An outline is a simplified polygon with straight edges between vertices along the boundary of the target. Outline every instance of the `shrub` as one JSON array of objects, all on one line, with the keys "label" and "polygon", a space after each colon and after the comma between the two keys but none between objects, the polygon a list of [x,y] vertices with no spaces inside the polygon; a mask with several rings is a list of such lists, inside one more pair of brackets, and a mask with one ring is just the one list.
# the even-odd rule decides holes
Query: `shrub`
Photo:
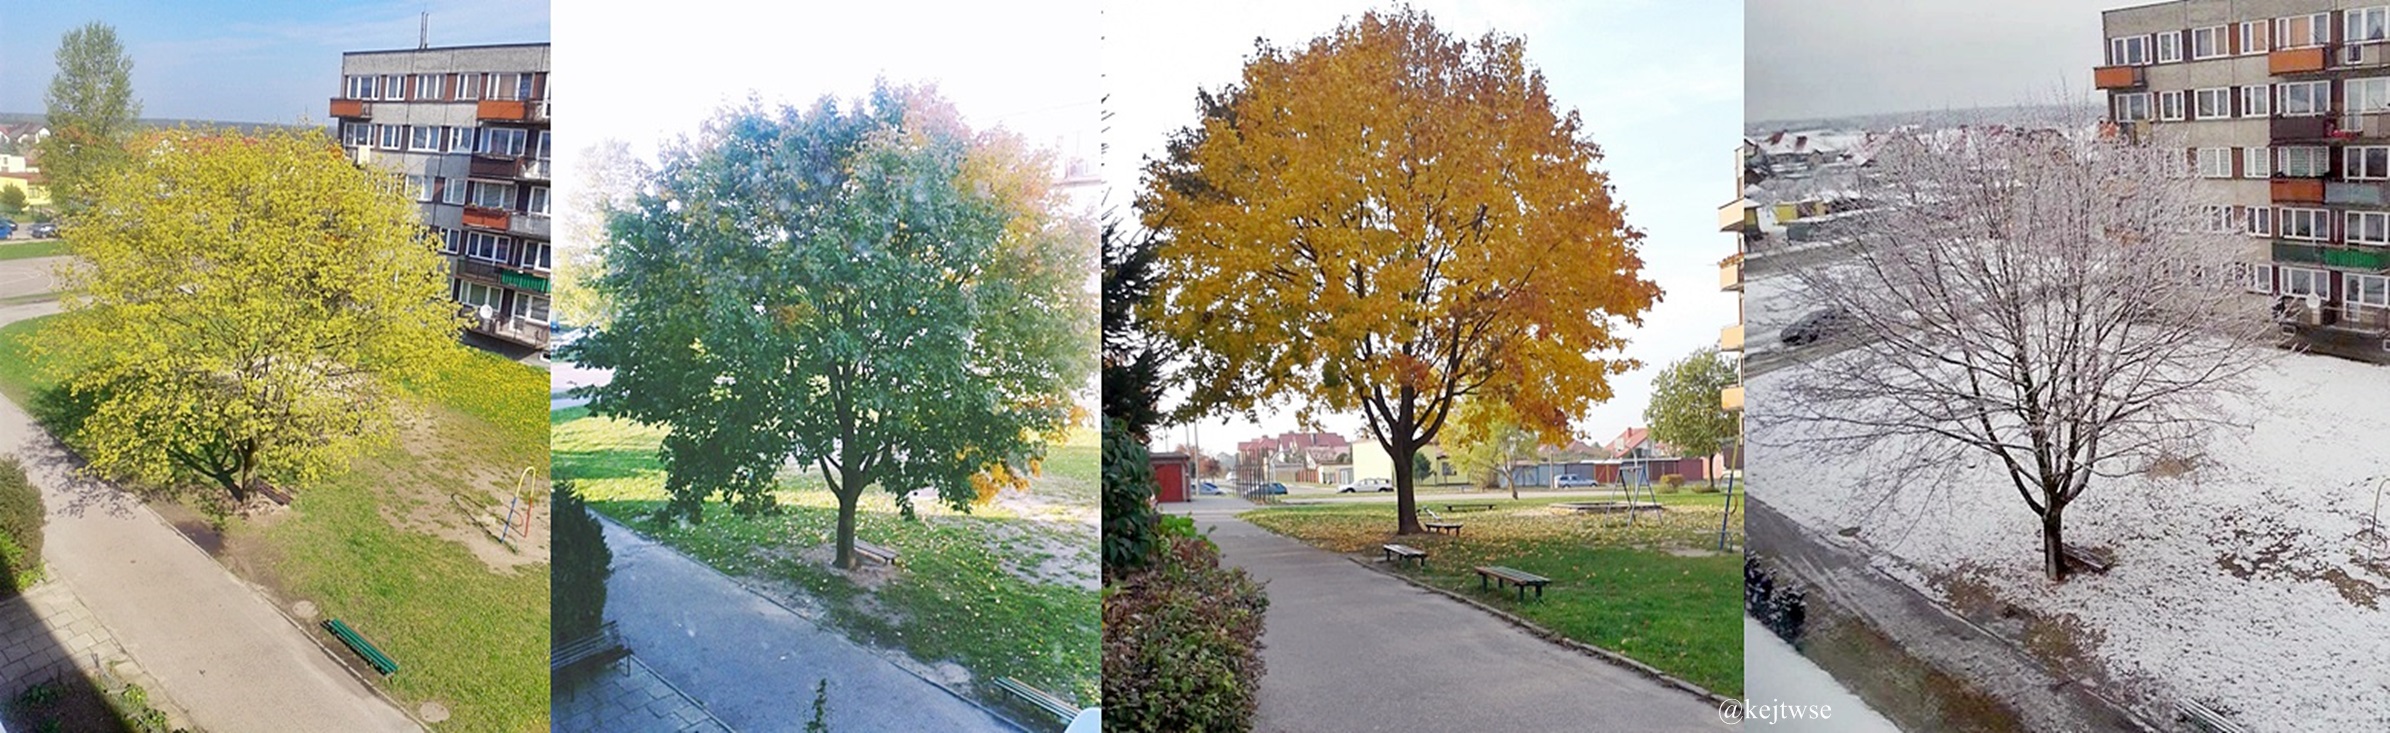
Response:
[{"label": "shrub", "polygon": [[590,513],[572,481],[559,481],[552,488],[550,532],[552,545],[551,623],[552,645],[561,646],[597,633],[602,624],[611,554],[604,540],[602,524]]},{"label": "shrub", "polygon": [[1665,474],[1660,477],[1659,484],[1671,490],[1683,488],[1685,482],[1683,478],[1680,474]]},{"label": "shrub", "polygon": [[1150,461],[1150,454],[1120,419],[1106,418],[1102,437],[1102,512],[1101,564],[1106,577],[1144,567],[1157,551],[1157,513],[1152,504],[1155,493],[1155,480]]},{"label": "shrub", "polygon": [[18,459],[12,456],[0,460],[0,595],[8,595],[37,579],[40,570],[44,511],[39,489],[30,481]]},{"label": "shrub", "polygon": [[1221,569],[1216,547],[1203,538],[1171,537],[1150,570],[1119,576],[1104,599],[1103,686],[1106,730],[1145,733],[1164,731],[1249,732],[1264,666],[1260,657],[1266,595],[1241,569]]}]

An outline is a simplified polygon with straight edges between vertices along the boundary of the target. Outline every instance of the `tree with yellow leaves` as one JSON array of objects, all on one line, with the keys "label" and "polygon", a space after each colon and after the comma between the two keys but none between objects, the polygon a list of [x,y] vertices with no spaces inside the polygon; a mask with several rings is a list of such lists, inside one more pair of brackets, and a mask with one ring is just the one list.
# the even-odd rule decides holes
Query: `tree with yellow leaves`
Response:
[{"label": "tree with yellow leaves", "polygon": [[[1571,419],[1612,394],[1609,378],[1636,366],[1632,360],[1601,355],[1625,346],[1620,332],[1659,298],[1658,286],[1641,278],[1638,241],[1598,164],[1601,156],[1575,112],[1559,113],[1518,38],[1493,34],[1467,41],[1440,32],[1426,14],[1407,8],[1393,13],[1371,12],[1300,48],[1259,47],[1236,84],[1198,95],[1203,119],[1173,137],[1164,157],[1149,161],[1138,204],[1144,225],[1164,238],[1159,264],[1166,290],[1153,306],[1153,321],[1185,350],[1189,396],[1182,419],[1290,400],[1304,410],[1360,411],[1380,445],[1402,466],[1437,435],[1462,397],[1497,402],[1551,442],[1564,442]],[[1419,533],[1411,475],[1397,471],[1399,533]]]},{"label": "tree with yellow leaves", "polygon": [[458,356],[459,310],[451,303],[438,247],[391,173],[355,166],[333,140],[318,132],[271,132],[255,137],[227,131],[171,130],[135,139],[128,162],[99,171],[86,206],[69,214],[63,227],[83,265],[65,270],[63,317],[40,342],[74,370],[62,382],[76,402],[88,409],[71,436],[94,470],[147,483],[212,482],[240,503],[263,483],[289,486],[315,479],[392,434],[397,386],[429,376]]}]

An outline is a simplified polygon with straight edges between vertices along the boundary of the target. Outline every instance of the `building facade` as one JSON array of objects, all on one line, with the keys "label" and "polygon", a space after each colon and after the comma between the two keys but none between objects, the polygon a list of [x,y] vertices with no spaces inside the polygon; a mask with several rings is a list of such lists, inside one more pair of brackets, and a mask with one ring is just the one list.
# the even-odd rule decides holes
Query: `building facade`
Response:
[{"label": "building facade", "polygon": [[546,350],[550,334],[551,220],[551,173],[549,45],[542,43],[352,52],[343,54],[341,92],[329,104],[342,145],[360,164],[386,169],[403,178],[407,193],[421,205],[422,221],[436,233],[451,261],[451,295],[467,312],[473,333],[519,347]]},{"label": "building facade", "polygon": [[2390,4],[2333,0],[2182,0],[2104,12],[2105,65],[2094,70],[2095,86],[2107,92],[2108,119],[2117,133],[2155,144],[2183,146],[2191,172],[2227,202],[2204,213],[2202,225],[2247,234],[2239,278],[2269,314],[2311,349],[2390,362]]}]

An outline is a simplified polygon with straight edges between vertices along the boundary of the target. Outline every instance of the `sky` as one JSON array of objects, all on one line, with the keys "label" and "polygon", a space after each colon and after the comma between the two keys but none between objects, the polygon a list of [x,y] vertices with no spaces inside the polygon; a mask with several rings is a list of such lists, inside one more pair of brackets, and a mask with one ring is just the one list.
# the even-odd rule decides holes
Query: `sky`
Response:
[{"label": "sky", "polygon": [[[1742,3],[1736,0],[1545,2],[1466,0],[1415,2],[1446,32],[1473,38],[1491,29],[1523,38],[1528,59],[1543,72],[1557,105],[1578,110],[1627,211],[1628,223],[1644,232],[1645,276],[1665,289],[1664,299],[1630,335],[1628,355],[1646,362],[1644,369],[1614,379],[1615,397],[1579,419],[1576,431],[1591,442],[1606,442],[1628,427],[1640,426],[1654,371],[1705,346],[1715,346],[1722,328],[1736,322],[1735,298],[1718,290],[1717,262],[1735,251],[1733,238],[1716,230],[1716,209],[1736,198],[1734,150],[1740,141],[1743,101]],[[1258,36],[1280,46],[1297,45],[1333,30],[1341,20],[1390,3],[1225,0],[1207,3],[1118,3],[1106,9],[1104,68],[1110,123],[1105,171],[1124,216],[1143,157],[1158,154],[1169,133],[1196,120],[1195,91],[1235,81]],[[1193,439],[1208,453],[1232,451],[1237,441],[1299,429],[1293,411],[1266,413],[1258,423],[1236,418],[1157,431],[1156,442],[1169,447]],[[1360,417],[1349,414],[1320,418],[1320,428],[1354,436],[1363,434]]]},{"label": "sky", "polygon": [[113,26],[133,62],[132,81],[144,117],[274,123],[325,122],[329,100],[340,92],[340,55],[346,51],[403,49],[417,46],[420,13],[430,13],[428,40],[435,46],[538,42],[550,40],[547,0],[429,0],[333,3],[317,0],[197,0],[172,2],[0,0],[0,112],[43,113],[44,93],[56,69],[54,59],[59,40],[67,31],[96,20]]},{"label": "sky", "polygon": [[2145,4],[2142,0],[2006,0],[2000,3],[1916,2],[1912,0],[1749,0],[1746,8],[1748,87],[1746,113],[1752,121],[1828,118],[1854,115],[2080,101],[2091,97],[2090,72],[2104,56],[2100,14],[2103,10]]}]

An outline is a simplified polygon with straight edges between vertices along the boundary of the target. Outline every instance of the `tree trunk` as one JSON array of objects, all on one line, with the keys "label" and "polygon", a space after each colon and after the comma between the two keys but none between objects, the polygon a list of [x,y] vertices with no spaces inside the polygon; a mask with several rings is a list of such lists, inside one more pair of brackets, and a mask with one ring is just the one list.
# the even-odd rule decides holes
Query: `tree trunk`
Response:
[{"label": "tree trunk", "polygon": [[1418,519],[1414,487],[1416,483],[1416,472],[1412,469],[1418,447],[1397,441],[1393,446],[1394,478],[1397,495],[1398,535],[1420,534],[1426,532]]},{"label": "tree trunk", "polygon": [[2062,527],[2062,505],[2052,504],[2043,515],[2043,536],[2045,560],[2045,570],[2051,581],[2063,581],[2066,574],[2065,560],[2063,554]]},{"label": "tree trunk", "polygon": [[839,502],[837,533],[835,543],[836,555],[834,561],[835,567],[851,570],[859,568],[859,561],[854,551],[856,518],[861,488],[859,477],[847,476],[842,481],[841,490],[835,492]]}]

